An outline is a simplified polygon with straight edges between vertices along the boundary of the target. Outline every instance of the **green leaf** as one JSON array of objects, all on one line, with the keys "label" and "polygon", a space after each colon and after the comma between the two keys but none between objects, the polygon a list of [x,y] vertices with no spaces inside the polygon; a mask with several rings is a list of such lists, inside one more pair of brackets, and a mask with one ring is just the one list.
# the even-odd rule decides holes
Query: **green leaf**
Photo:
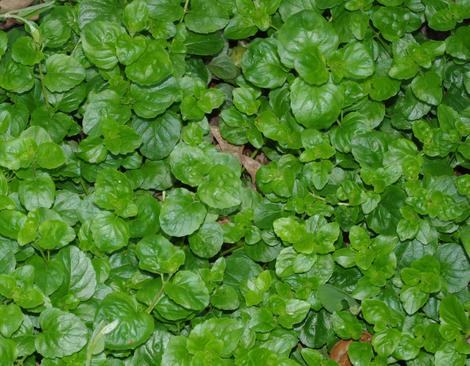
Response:
[{"label": "green leaf", "polygon": [[127,177],[122,173],[110,168],[102,169],[97,177],[95,185],[95,197],[94,202],[102,208],[115,211],[113,212],[122,217],[129,217],[137,215],[137,206],[132,201],[134,196],[132,187]]},{"label": "green leaf", "polygon": [[458,292],[464,289],[470,280],[470,267],[468,258],[467,258],[463,249],[460,245],[454,244],[443,244],[438,247],[436,254],[441,266],[441,277],[445,282],[444,286],[449,292],[453,293]]},{"label": "green leaf", "polygon": [[222,247],[224,240],[224,233],[222,228],[220,224],[212,222],[204,223],[195,233],[191,234],[188,238],[190,248],[193,253],[202,258],[211,258],[215,256],[219,252]]},{"label": "green leaf", "polygon": [[342,76],[353,79],[363,79],[371,76],[374,72],[374,62],[372,52],[362,42],[354,42],[349,44],[345,47],[337,51],[328,62],[332,68],[333,73],[338,73],[340,77]]},{"label": "green leaf", "polygon": [[233,90],[233,102],[237,109],[243,113],[248,114],[246,115],[251,115],[255,114],[258,110],[261,103],[257,98],[261,95],[259,92],[253,89],[249,88],[237,88]]},{"label": "green leaf", "polygon": [[85,78],[85,70],[77,60],[70,56],[59,54],[55,54],[47,58],[46,65],[47,73],[44,78],[44,84],[51,92],[64,92],[69,90],[81,83]]},{"label": "green leaf", "polygon": [[103,252],[113,252],[127,245],[130,236],[127,222],[115,215],[106,212],[102,212],[94,217],[90,227],[94,243],[99,250]]},{"label": "green leaf", "polygon": [[2,30],[1,32],[0,30],[0,60],[4,54],[7,48],[8,42],[7,33]]},{"label": "green leaf", "polygon": [[13,170],[17,170],[21,168],[26,168],[30,166],[37,149],[37,146],[34,140],[31,138],[18,137],[20,138],[9,139],[0,141],[0,165],[9,169]]},{"label": "green leaf", "polygon": [[371,324],[374,324],[374,329],[378,331],[383,330],[387,324],[393,324],[396,322],[390,309],[385,303],[379,300],[367,299],[362,302],[362,313],[366,321]]},{"label": "green leaf", "polygon": [[448,295],[442,299],[439,309],[439,312],[441,320],[453,327],[461,331],[465,331],[469,329],[470,323],[466,314],[464,308],[462,304],[455,295]]},{"label": "green leaf", "polygon": [[57,301],[58,304],[69,303],[89,300],[94,295],[97,284],[97,277],[96,272],[89,257],[77,247],[72,245],[60,250],[53,261],[54,265],[59,269],[63,276],[60,286],[57,291],[52,296],[53,301]]},{"label": "green leaf", "polygon": [[187,338],[183,336],[173,336],[169,341],[162,358],[162,365],[190,365],[192,360],[192,356],[187,349]]},{"label": "green leaf", "polygon": [[359,339],[363,331],[363,327],[359,320],[350,313],[346,312],[338,312],[334,313],[331,319],[336,334],[344,339]]},{"label": "green leaf", "polygon": [[168,156],[176,145],[180,137],[181,129],[181,123],[175,114],[169,112],[153,121],[147,121],[138,119],[134,120],[132,126],[137,133],[142,137],[142,145],[140,149],[143,156],[153,160],[159,160]]},{"label": "green leaf", "polygon": [[307,44],[304,49],[300,52],[299,56],[294,60],[294,66],[296,70],[302,78],[306,82],[313,85],[321,85],[328,81],[329,75],[326,65],[326,61],[324,57],[320,52],[317,46]]},{"label": "green leaf", "polygon": [[197,186],[201,184],[208,173],[210,168],[210,164],[209,157],[198,147],[180,143],[173,150],[170,155],[169,161],[172,174],[180,181],[191,186]]},{"label": "green leaf", "polygon": [[118,323],[115,329],[105,336],[105,348],[111,350],[121,351],[134,349],[148,340],[152,334],[154,329],[154,319],[148,314],[143,312],[136,300],[132,297],[126,294],[118,292],[108,294],[101,302],[95,317],[95,324],[99,324],[102,322],[109,324],[117,319]]},{"label": "green leaf", "polygon": [[209,292],[204,282],[200,276],[192,271],[184,270],[177,272],[170,282],[164,287],[165,294],[179,305],[191,310],[200,311],[207,307],[209,303]]},{"label": "green leaf", "polygon": [[88,331],[85,325],[76,315],[54,308],[49,308],[41,313],[39,320],[39,325],[43,331],[36,336],[35,343],[36,350],[43,356],[49,358],[60,358],[71,355],[81,350],[86,345],[88,336]]},{"label": "green leaf", "polygon": [[62,148],[58,145],[53,142],[44,142],[38,146],[37,155],[37,161],[38,165],[42,168],[49,169],[54,169],[59,167],[66,163],[66,157],[64,152]]},{"label": "green leaf", "polygon": [[129,119],[131,114],[129,109],[121,103],[121,97],[115,92],[110,90],[106,90],[99,93],[89,95],[87,103],[85,107],[85,112],[83,118],[83,128],[86,133],[94,132],[99,129],[100,124],[106,119],[111,118],[118,122],[123,123],[127,122]]},{"label": "green leaf", "polygon": [[467,38],[468,40],[469,31],[468,27],[464,26],[457,28],[455,32],[450,36],[446,40],[446,52],[456,58],[462,60],[468,60],[470,57],[470,52],[466,43]]},{"label": "green leaf", "polygon": [[57,220],[46,220],[39,225],[38,231],[38,235],[37,244],[43,249],[49,250],[53,249],[57,249],[65,246],[71,242],[75,239],[75,233],[73,229],[64,222]]},{"label": "green leaf", "polygon": [[221,33],[217,32],[208,34],[201,34],[190,32],[189,31],[184,44],[188,54],[202,56],[209,56],[218,54],[224,47],[224,39]]},{"label": "green leaf", "polygon": [[184,262],[185,258],[184,252],[161,235],[154,235],[152,236],[148,236],[139,241],[136,248],[136,254],[139,259],[139,266],[143,269],[155,273],[175,273]]},{"label": "green leaf", "polygon": [[190,352],[194,353],[204,349],[210,350],[211,349],[222,357],[230,357],[235,350],[241,340],[244,326],[242,322],[236,319],[222,318],[214,318],[205,321],[195,326],[188,337],[187,346]]},{"label": "green leaf", "polygon": [[428,294],[422,291],[417,287],[410,287],[406,288],[403,288],[400,293],[400,298],[403,304],[404,309],[408,314],[412,315],[418,311],[427,301],[429,296]]},{"label": "green leaf", "polygon": [[0,234],[5,237],[13,239],[17,239],[18,233],[22,226],[26,218],[24,214],[18,211],[14,210],[0,210]]},{"label": "green leaf", "polygon": [[436,366],[443,366],[453,364],[451,365],[461,366],[465,365],[466,356],[464,354],[460,353],[456,350],[454,345],[450,343],[445,344],[436,352],[434,360]]},{"label": "green leaf", "polygon": [[314,11],[310,10],[305,10],[296,14],[296,16],[288,18],[278,32],[279,48],[279,52],[282,62],[288,67],[292,68],[296,60],[302,53],[307,42],[311,42],[311,44],[317,47],[320,53],[326,57],[330,56],[337,47],[339,43],[338,37],[335,32],[334,27],[321,16]]},{"label": "green leaf", "polygon": [[[180,366],[335,365],[329,354],[340,338],[349,348],[343,358],[353,365],[407,364],[411,366],[464,365],[469,354],[468,285],[470,281],[470,178],[470,90],[469,1],[422,0],[95,0],[34,2],[32,9],[9,9],[0,1],[5,28],[0,36],[0,366],[102,366],[145,365]],[[366,330],[373,339],[362,342]]]},{"label": "green leaf", "polygon": [[140,117],[149,119],[154,118],[163,113],[174,103],[179,100],[180,92],[176,78],[171,77],[157,85],[148,87],[141,86],[137,84],[132,84],[130,88],[130,94],[134,101],[133,106],[134,112]]},{"label": "green leaf", "polygon": [[12,56],[13,60],[21,64],[31,66],[36,64],[43,60],[43,54],[39,48],[38,44],[35,43],[31,37],[19,37],[14,43],[12,47]]},{"label": "green leaf", "polygon": [[348,349],[348,356],[354,366],[358,366],[369,365],[373,356],[372,346],[368,343],[363,343],[353,342]]},{"label": "green leaf", "polygon": [[144,366],[152,366],[161,363],[164,351],[168,343],[172,336],[171,333],[164,330],[155,330],[155,331],[148,341],[144,344],[136,349],[132,358],[132,362]]},{"label": "green leaf", "polygon": [[185,23],[189,30],[199,33],[211,33],[223,28],[228,23],[230,15],[230,6],[222,1],[218,0],[212,0],[208,1],[200,0],[193,0],[191,4],[191,9],[185,17]]},{"label": "green leaf", "polygon": [[133,63],[125,67],[126,76],[132,81],[143,86],[150,86],[158,84],[163,81],[171,75],[173,71],[172,63],[166,50],[157,42],[153,41],[148,43],[147,47],[141,56]]},{"label": "green leaf", "polygon": [[126,27],[131,34],[141,31],[145,29],[148,23],[149,13],[149,8],[145,2],[141,0],[135,0],[128,4],[125,8],[123,14],[123,20]]},{"label": "green leaf", "polygon": [[401,336],[400,332],[396,329],[390,328],[392,329],[386,329],[373,335],[372,340],[372,344],[374,348],[378,355],[383,356],[389,356],[394,352],[398,345],[400,340],[400,336]]},{"label": "green leaf", "polygon": [[101,125],[101,130],[103,134],[104,140],[104,144],[108,150],[115,155],[120,154],[124,154],[131,153],[140,146],[142,142],[141,138],[133,128],[120,124],[110,119],[106,119]]},{"label": "green leaf", "polygon": [[420,345],[415,338],[407,334],[403,334],[398,345],[394,352],[393,357],[394,357],[400,360],[411,360],[417,357],[420,349]]},{"label": "green leaf", "polygon": [[5,362],[5,365],[9,365],[7,366],[13,365],[17,357],[17,351],[15,342],[9,339],[1,337],[0,340],[0,356],[2,360],[2,362]]},{"label": "green leaf", "polygon": [[134,238],[139,237],[143,237],[158,232],[160,228],[159,223],[160,206],[153,196],[148,192],[138,192],[135,197],[135,202],[138,208],[138,213],[129,223],[130,236]]},{"label": "green leaf", "polygon": [[247,80],[254,84],[256,86],[263,88],[274,88],[283,85],[287,77],[287,73],[280,61],[277,51],[277,44],[274,40],[268,39],[257,39],[249,45],[248,49],[244,54],[241,63],[243,73]]},{"label": "green leaf", "polygon": [[88,59],[96,66],[103,69],[110,69],[117,65],[118,62],[115,45],[118,38],[121,35],[125,32],[121,26],[111,21],[100,20],[96,20],[87,23],[83,28],[81,36],[83,50]]},{"label": "green leaf", "polygon": [[24,320],[24,315],[21,310],[17,305],[13,304],[6,305],[0,305],[0,334],[4,337],[8,338],[12,336],[12,334],[16,332],[20,327]]},{"label": "green leaf", "polygon": [[204,205],[196,199],[194,195],[190,192],[183,188],[177,188],[171,192],[163,203],[160,214],[160,224],[163,231],[167,234],[173,236],[180,237],[192,234],[201,226],[206,215],[207,211]]},{"label": "green leaf", "polygon": [[226,285],[222,285],[216,289],[213,293],[211,297],[211,304],[218,309],[223,310],[237,310],[240,304],[239,301],[239,296],[236,290],[231,286]]},{"label": "green leaf", "polygon": [[30,211],[40,207],[49,208],[52,206],[55,196],[55,186],[54,182],[49,175],[44,174],[37,177],[24,180],[20,182],[18,192],[20,200],[23,206]]},{"label": "green leaf", "polygon": [[429,104],[433,105],[437,105],[441,102],[442,98],[441,79],[437,73],[432,71],[429,71],[425,73],[414,78],[411,84],[411,88],[416,97],[420,100]]},{"label": "green leaf", "polygon": [[242,186],[237,174],[233,172],[233,170],[224,165],[217,165],[211,169],[206,179],[202,182],[198,188],[198,195],[202,202],[213,208],[221,209],[233,207],[238,205],[241,203],[240,194]]},{"label": "green leaf", "polygon": [[8,91],[19,93],[23,93],[28,91],[32,89],[34,85],[34,79],[32,69],[32,67],[23,65],[15,62],[9,57],[3,57],[0,62],[0,87]]},{"label": "green leaf", "polygon": [[291,85],[291,108],[298,122],[308,128],[322,129],[328,128],[335,122],[339,115],[343,104],[343,90],[331,81],[321,86],[310,86],[298,77]]}]

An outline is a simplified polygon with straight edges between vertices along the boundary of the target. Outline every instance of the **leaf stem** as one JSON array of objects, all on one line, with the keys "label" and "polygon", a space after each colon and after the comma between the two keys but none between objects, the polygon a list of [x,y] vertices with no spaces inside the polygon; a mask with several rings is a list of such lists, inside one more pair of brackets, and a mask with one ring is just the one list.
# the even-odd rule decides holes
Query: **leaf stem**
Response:
[{"label": "leaf stem", "polygon": [[39,79],[40,81],[42,94],[44,98],[45,103],[49,106],[49,103],[48,98],[46,93],[46,89],[44,83],[44,75],[42,71],[41,65],[38,65],[39,75]]},{"label": "leaf stem", "polygon": [[94,331],[88,344],[86,352],[86,357],[85,366],[91,366],[92,359],[94,354],[98,353],[95,349],[96,344],[98,340],[111,331],[113,330],[108,328],[112,325],[113,329],[117,326],[118,322],[117,320],[116,320],[109,324],[102,323],[98,324],[98,328]]},{"label": "leaf stem", "polygon": [[389,49],[389,45],[379,36],[381,35],[378,35],[375,37],[389,57],[392,57]]},{"label": "leaf stem", "polygon": [[190,0],[186,0],[184,6],[183,10],[183,14],[180,19],[179,22],[181,23],[184,19],[184,18],[188,11]]},{"label": "leaf stem", "polygon": [[81,176],[79,180],[80,182],[80,184],[86,196],[87,195],[89,194],[88,190],[86,186],[86,184],[83,178]]},{"label": "leaf stem", "polygon": [[163,295],[165,284],[170,280],[173,275],[173,274],[170,275],[166,281],[165,282],[164,276],[165,275],[161,274],[161,282],[162,282],[160,290],[158,291],[152,300],[150,304],[146,310],[146,313],[151,314],[154,309],[160,300],[162,295]]},{"label": "leaf stem", "polygon": [[222,257],[233,252],[234,251],[238,249],[240,249],[245,245],[241,242],[231,247],[220,253],[219,257]]},{"label": "leaf stem", "polygon": [[[326,198],[317,195],[317,194],[310,192],[309,192],[313,197],[321,201],[326,203],[330,204],[332,203],[328,202]],[[337,202],[336,205],[343,206],[352,206],[348,203],[344,202]]]},{"label": "leaf stem", "polygon": [[43,250],[39,247],[37,247],[37,248],[45,262],[48,263],[48,259],[45,254]]}]

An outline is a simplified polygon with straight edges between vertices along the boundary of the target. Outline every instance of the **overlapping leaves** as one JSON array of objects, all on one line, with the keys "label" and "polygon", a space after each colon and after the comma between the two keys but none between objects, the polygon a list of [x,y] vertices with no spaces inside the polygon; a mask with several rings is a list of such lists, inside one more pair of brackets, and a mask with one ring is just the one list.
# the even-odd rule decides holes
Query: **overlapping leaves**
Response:
[{"label": "overlapping leaves", "polygon": [[[354,365],[465,365],[469,354],[470,208],[470,88],[469,2],[382,0],[378,1],[210,0],[84,0],[38,5],[43,11],[37,23],[21,17],[22,11],[12,14],[27,24],[0,33],[0,358],[2,365],[149,365],[333,365],[347,361]],[[256,161],[257,173],[246,163]],[[336,350],[348,344],[341,357]]]}]

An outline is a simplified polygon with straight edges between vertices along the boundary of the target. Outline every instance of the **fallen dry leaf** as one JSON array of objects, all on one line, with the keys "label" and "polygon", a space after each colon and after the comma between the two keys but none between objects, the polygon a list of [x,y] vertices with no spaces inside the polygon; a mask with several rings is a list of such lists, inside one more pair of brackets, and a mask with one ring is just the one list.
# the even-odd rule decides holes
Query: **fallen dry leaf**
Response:
[{"label": "fallen dry leaf", "polygon": [[[34,0],[0,0],[0,13],[5,13],[14,10],[22,9],[27,7],[33,4]],[[0,30],[6,30],[20,23],[17,19],[6,19],[4,22],[0,23]]]},{"label": "fallen dry leaf", "polygon": [[349,346],[352,342],[352,340],[342,340],[338,342],[332,347],[332,348],[330,352],[330,358],[335,361],[341,366],[352,366],[352,365],[349,360],[348,355],[348,350]]},{"label": "fallen dry leaf", "polygon": [[[330,358],[335,361],[341,366],[352,366],[348,356],[348,351],[349,345],[354,341],[350,340],[340,340],[333,346],[330,352]],[[372,335],[366,331],[360,337],[359,341],[364,343],[368,343],[372,340]]]},{"label": "fallen dry leaf", "polygon": [[210,128],[212,137],[214,138],[218,145],[220,150],[224,152],[228,152],[236,156],[240,161],[243,167],[244,167],[251,177],[254,186],[256,182],[256,173],[262,164],[258,161],[250,157],[243,154],[243,146],[239,146],[233,145],[224,140],[217,125],[212,124]]},{"label": "fallen dry leaf", "polygon": [[0,0],[0,12],[4,13],[9,11],[14,10],[22,9],[31,5],[35,1],[31,0]]}]

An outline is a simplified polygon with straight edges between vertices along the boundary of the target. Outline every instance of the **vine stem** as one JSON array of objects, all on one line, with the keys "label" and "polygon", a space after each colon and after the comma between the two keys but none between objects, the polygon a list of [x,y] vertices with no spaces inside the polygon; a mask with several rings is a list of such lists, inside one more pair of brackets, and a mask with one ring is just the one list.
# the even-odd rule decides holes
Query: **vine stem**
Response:
[{"label": "vine stem", "polygon": [[91,366],[93,356],[95,353],[95,347],[98,341],[102,340],[102,336],[103,337],[110,332],[115,329],[119,322],[116,320],[107,325],[102,323],[99,324],[97,330],[94,331],[89,342],[86,352],[85,366]]},{"label": "vine stem", "polygon": [[45,103],[48,105],[49,105],[48,96],[47,98],[46,89],[44,83],[44,75],[42,71],[41,65],[38,65],[39,74],[39,78],[41,86],[42,94],[44,98]]},{"label": "vine stem", "polygon": [[162,284],[160,289],[156,294],[152,300],[150,304],[146,310],[146,313],[151,314],[154,309],[160,300],[163,294],[166,283],[170,280],[173,275],[174,274],[169,275],[168,279],[165,282],[164,276],[165,275],[161,274],[161,278]]},{"label": "vine stem", "polygon": [[222,257],[238,249],[241,249],[244,245],[242,242],[231,247],[220,253],[219,257]]},{"label": "vine stem", "polygon": [[[311,192],[310,191],[310,195],[319,200],[326,203],[329,203],[326,198],[320,196]],[[337,202],[336,205],[343,206],[350,206],[350,204],[345,202]]]},{"label": "vine stem", "polygon": [[188,11],[190,0],[186,0],[184,6],[183,10],[183,14],[182,17],[181,17],[179,22],[181,23],[184,19],[184,18]]}]

